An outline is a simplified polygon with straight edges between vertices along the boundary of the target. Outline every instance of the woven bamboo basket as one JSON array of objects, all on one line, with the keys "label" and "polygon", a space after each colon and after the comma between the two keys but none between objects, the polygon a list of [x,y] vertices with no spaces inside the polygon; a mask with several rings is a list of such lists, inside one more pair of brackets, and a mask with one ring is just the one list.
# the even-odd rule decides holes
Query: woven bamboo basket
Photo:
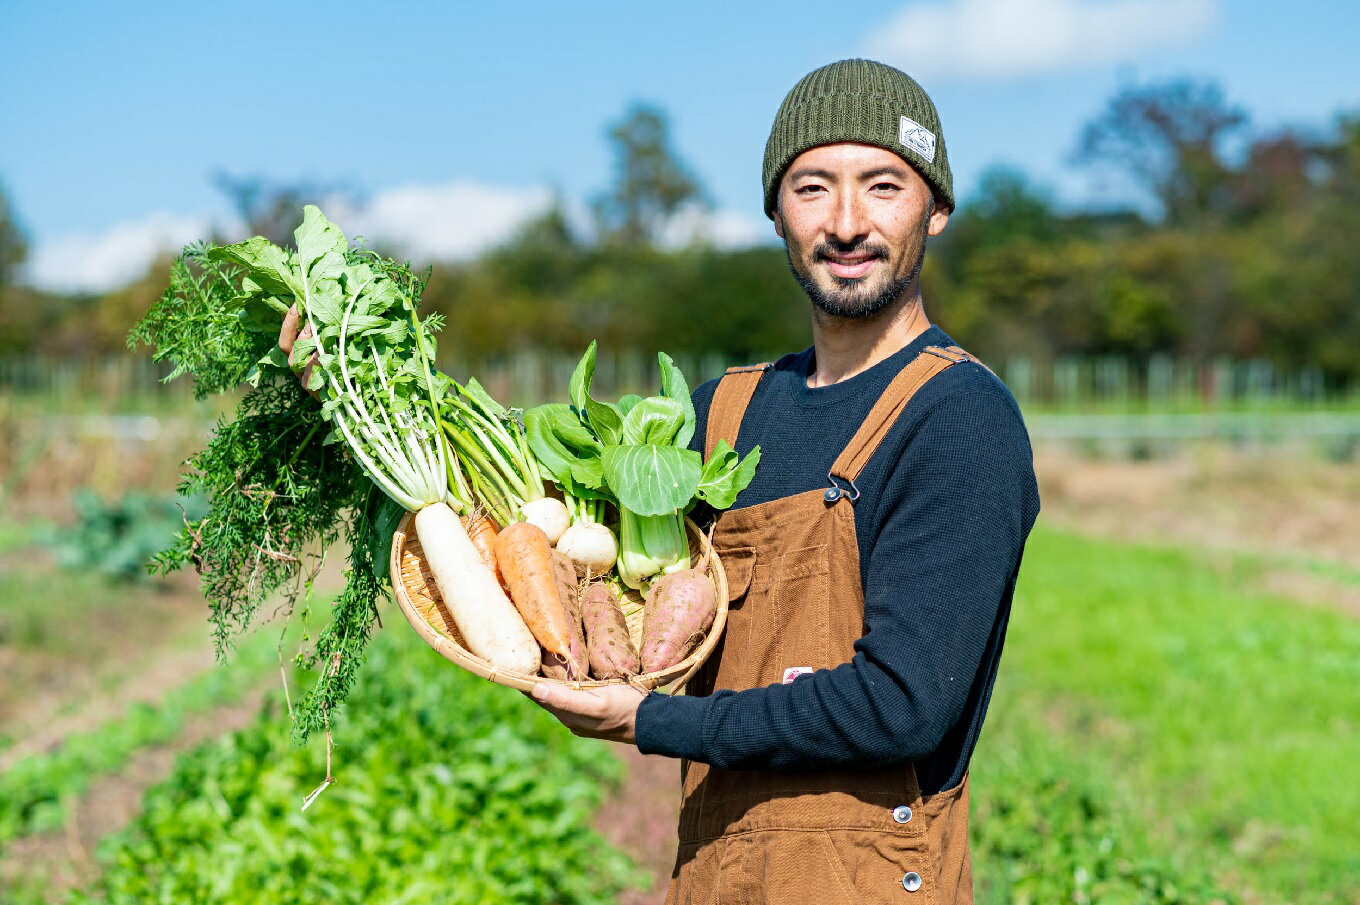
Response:
[{"label": "woven bamboo basket", "polygon": [[[669,685],[672,693],[679,690],[714,650],[724,628],[728,612],[728,586],[726,574],[716,553],[708,558],[707,574],[715,585],[718,608],[713,624],[701,642],[684,660],[664,670],[635,676],[630,679],[565,681],[498,669],[469,651],[437,589],[414,530],[414,514],[407,513],[393,536],[391,552],[391,575],[398,605],[412,627],[435,650],[454,663],[483,678],[527,692],[537,683],[546,682],[581,688],[629,683],[646,691]],[[628,627],[635,646],[640,647],[643,616],[642,597],[630,590],[622,602]],[[688,517],[685,521],[692,563],[701,562],[710,542]]]}]

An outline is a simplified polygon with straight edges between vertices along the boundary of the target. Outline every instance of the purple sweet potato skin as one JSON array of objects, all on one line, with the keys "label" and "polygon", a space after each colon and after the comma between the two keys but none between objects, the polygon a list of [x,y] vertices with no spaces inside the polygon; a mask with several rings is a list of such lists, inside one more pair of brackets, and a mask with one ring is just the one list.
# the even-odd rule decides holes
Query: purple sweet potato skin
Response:
[{"label": "purple sweet potato skin", "polygon": [[665,669],[683,660],[703,637],[714,621],[717,610],[716,591],[712,581],[700,569],[689,569],[663,576],[653,584],[647,595],[644,612],[641,658],[644,674]]},{"label": "purple sweet potato skin", "polygon": [[623,612],[614,591],[606,581],[590,583],[582,597],[581,614],[586,633],[591,673],[595,679],[625,679],[637,674],[639,669],[639,656],[632,643]]},{"label": "purple sweet potato skin", "polygon": [[589,659],[582,621],[581,602],[575,568],[571,560],[564,553],[553,551],[553,560],[559,591],[571,628],[570,643],[570,660],[544,650],[542,658],[542,673],[546,677],[567,681],[585,680],[588,674]]}]

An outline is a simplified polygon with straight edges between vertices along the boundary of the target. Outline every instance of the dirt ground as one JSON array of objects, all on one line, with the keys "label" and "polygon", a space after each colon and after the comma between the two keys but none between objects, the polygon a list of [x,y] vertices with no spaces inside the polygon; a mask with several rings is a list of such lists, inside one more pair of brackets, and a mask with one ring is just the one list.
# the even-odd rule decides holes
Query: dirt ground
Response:
[{"label": "dirt ground", "polygon": [[1092,461],[1054,450],[1035,457],[1045,524],[1091,535],[1135,542],[1181,546],[1216,554],[1247,554],[1260,557],[1265,565],[1262,588],[1305,604],[1333,607],[1360,619],[1360,467],[1352,463],[1333,463],[1309,457],[1278,458],[1262,454],[1236,455],[1220,447],[1209,447],[1172,458],[1143,461]]},{"label": "dirt ground", "polygon": [[53,896],[95,877],[99,868],[94,859],[95,848],[101,839],[124,828],[139,812],[143,794],[168,776],[178,755],[224,733],[243,728],[254,719],[269,683],[263,683],[235,704],[193,718],[172,742],[138,750],[118,774],[100,777],[92,782],[87,792],[70,804],[63,830],[16,839],[0,859],[0,892],[17,878],[42,879],[44,889]]},{"label": "dirt ground", "polygon": [[618,905],[662,905],[674,863],[676,848],[676,824],[679,812],[680,786],[679,762],[670,758],[639,753],[636,748],[618,746],[618,752],[628,770],[624,783],[610,798],[596,815],[595,826],[610,842],[630,855],[652,878],[651,888],[624,893]]},{"label": "dirt ground", "polygon": [[1060,451],[1040,452],[1036,464],[1045,521],[1078,531],[1136,541],[1173,543],[1209,549],[1307,557],[1360,570],[1360,465],[1303,458],[1280,459],[1261,454],[1239,455],[1218,447],[1209,447],[1172,458],[1143,461],[1091,461]]}]

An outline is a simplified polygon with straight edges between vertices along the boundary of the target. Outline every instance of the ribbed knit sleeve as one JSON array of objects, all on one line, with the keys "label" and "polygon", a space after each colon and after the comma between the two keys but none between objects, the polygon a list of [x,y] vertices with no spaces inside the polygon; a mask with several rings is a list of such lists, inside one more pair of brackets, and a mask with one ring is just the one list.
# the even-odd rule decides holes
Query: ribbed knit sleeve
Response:
[{"label": "ribbed knit sleeve", "polygon": [[641,751],[686,757],[722,768],[791,770],[880,765],[921,758],[939,749],[946,736],[967,736],[964,767],[986,708],[1024,543],[1039,507],[1028,438],[1015,403],[998,383],[987,381],[971,380],[932,400],[881,453],[893,454],[878,500],[862,499],[856,506],[873,506],[871,513],[857,512],[857,524],[872,524],[871,537],[860,539],[865,591],[866,634],[855,643],[853,661],[788,684],[694,698],[649,695],[638,712],[637,737]]}]

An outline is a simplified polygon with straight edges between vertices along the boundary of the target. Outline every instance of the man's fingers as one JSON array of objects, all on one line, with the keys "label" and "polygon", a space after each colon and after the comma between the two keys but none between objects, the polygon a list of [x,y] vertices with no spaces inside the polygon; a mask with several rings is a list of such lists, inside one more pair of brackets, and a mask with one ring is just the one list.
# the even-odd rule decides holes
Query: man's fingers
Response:
[{"label": "man's fingers", "polygon": [[[287,311],[282,323],[278,340],[278,345],[292,363],[292,353],[298,340],[310,338],[313,334],[311,323],[302,324],[298,307],[295,303]],[[318,399],[320,394],[309,386],[313,369],[319,361],[319,355],[314,352],[308,359],[299,375],[300,381],[309,394]]]},{"label": "man's fingers", "polygon": [[[313,337],[313,328],[310,322],[302,324],[299,310],[294,303],[285,315],[281,328],[278,341],[278,347],[290,357],[297,341]],[[308,364],[315,364],[318,360],[318,355],[314,352],[309,360]]]},{"label": "man's fingers", "polygon": [[278,346],[284,353],[290,357],[298,334],[300,314],[295,303],[285,315],[281,328],[278,340]]},{"label": "man's fingers", "polygon": [[635,742],[635,724],[637,708],[645,694],[630,686],[607,686],[588,689],[576,689],[553,683],[540,682],[534,687],[530,695],[536,703],[552,714],[576,735],[630,744]]},{"label": "man's fingers", "polygon": [[[605,696],[593,690],[577,689],[545,683],[540,683],[535,689],[535,698],[556,708],[574,713],[589,719],[598,720],[609,715],[609,703]],[[546,697],[538,697],[539,688],[545,689]]]}]

